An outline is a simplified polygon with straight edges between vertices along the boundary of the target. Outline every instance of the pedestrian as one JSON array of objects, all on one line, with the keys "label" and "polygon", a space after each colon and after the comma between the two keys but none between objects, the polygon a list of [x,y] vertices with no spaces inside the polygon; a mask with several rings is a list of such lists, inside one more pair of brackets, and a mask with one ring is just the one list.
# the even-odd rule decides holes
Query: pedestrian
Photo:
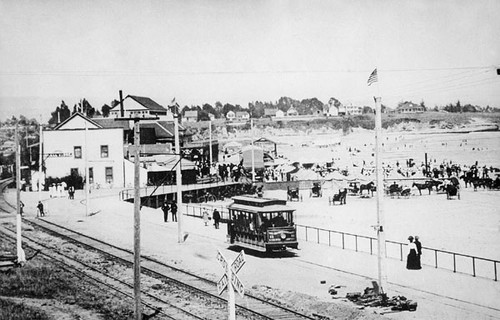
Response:
[{"label": "pedestrian", "polygon": [[170,209],[170,207],[167,202],[164,202],[164,203],[161,208],[163,212],[164,216],[164,222],[168,222],[168,213]]},{"label": "pedestrian", "polygon": [[212,218],[213,217],[215,229],[219,229],[219,224],[221,217],[219,211],[216,209],[214,209]]},{"label": "pedestrian", "polygon": [[69,199],[71,200],[75,199],[75,187],[71,186],[69,186],[68,189]]},{"label": "pedestrian", "polygon": [[421,267],[421,261],[422,249],[422,245],[420,241],[419,240],[419,236],[415,236],[415,238],[414,242],[417,249],[418,266]]},{"label": "pedestrian", "polygon": [[39,201],[37,206],[38,212],[37,217],[38,215],[42,217],[45,216],[44,209],[44,207],[41,201]]},{"label": "pedestrian", "polygon": [[177,204],[174,202],[172,202],[170,206],[170,208],[172,215],[172,221],[177,222]]},{"label": "pedestrian", "polygon": [[20,202],[20,206],[19,211],[20,209],[20,215],[22,216],[24,212],[24,204],[21,200]]},{"label": "pedestrian", "polygon": [[202,216],[205,226],[208,226],[209,217],[208,210],[207,212],[206,207],[203,211]]},{"label": "pedestrian", "polygon": [[408,239],[409,241],[408,248],[407,263],[406,268],[410,270],[416,270],[421,269],[421,267],[418,260],[417,249],[416,244],[412,241],[414,240],[413,236],[409,236]]}]

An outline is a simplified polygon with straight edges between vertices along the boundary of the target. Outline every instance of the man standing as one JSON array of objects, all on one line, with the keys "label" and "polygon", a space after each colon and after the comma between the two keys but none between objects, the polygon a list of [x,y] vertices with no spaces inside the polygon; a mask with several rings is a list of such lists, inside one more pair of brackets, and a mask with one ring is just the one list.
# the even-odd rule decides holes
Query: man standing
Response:
[{"label": "man standing", "polygon": [[221,218],[220,214],[217,209],[214,209],[213,214],[214,225],[216,229],[219,229],[219,222]]},{"label": "man standing", "polygon": [[172,221],[177,222],[177,208],[178,210],[177,205],[175,201],[171,203],[171,207],[170,207],[172,214]]},{"label": "man standing", "polygon": [[41,201],[39,201],[37,206],[38,212],[41,217],[45,216],[44,209],[44,207]]},{"label": "man standing", "polygon": [[164,222],[168,222],[168,212],[170,209],[170,208],[167,202],[164,202],[164,203],[161,208],[164,214]]}]

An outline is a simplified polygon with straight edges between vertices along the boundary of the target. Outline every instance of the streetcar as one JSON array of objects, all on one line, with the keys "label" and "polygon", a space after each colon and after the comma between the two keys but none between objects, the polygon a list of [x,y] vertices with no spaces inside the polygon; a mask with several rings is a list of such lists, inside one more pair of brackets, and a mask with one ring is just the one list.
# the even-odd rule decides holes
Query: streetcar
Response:
[{"label": "streetcar", "polygon": [[296,230],[293,219],[294,209],[286,205],[286,200],[282,200],[265,198],[244,195],[232,197],[233,202],[228,207],[229,215],[227,239],[229,243],[264,252],[282,251],[288,248],[298,249],[298,244]]}]

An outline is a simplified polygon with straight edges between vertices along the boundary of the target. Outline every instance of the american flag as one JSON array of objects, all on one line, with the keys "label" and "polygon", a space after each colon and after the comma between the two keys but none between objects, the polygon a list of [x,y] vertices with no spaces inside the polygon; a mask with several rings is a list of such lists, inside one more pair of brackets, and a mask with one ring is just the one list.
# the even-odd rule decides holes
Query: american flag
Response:
[{"label": "american flag", "polygon": [[377,82],[378,82],[378,78],[377,69],[376,67],[370,75],[367,82],[367,83],[369,87],[372,83]]}]

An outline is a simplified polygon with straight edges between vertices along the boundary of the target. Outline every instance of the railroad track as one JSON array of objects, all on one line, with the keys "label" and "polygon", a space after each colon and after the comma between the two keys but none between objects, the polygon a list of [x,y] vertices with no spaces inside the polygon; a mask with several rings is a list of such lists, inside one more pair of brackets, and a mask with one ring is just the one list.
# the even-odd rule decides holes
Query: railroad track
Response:
[{"label": "railroad track", "polygon": [[[173,284],[190,293],[190,299],[197,295],[204,296],[202,299],[206,306],[207,300],[216,305],[227,316],[226,306],[228,301],[218,295],[216,283],[210,280],[185,271],[148,257],[142,256],[141,269],[144,274],[160,280],[165,283]],[[38,229],[81,246],[100,253],[118,261],[129,267],[133,265],[133,252],[104,242],[95,238],[77,232],[43,219],[31,220],[24,219],[24,222],[29,224]],[[295,311],[254,296],[246,294],[244,298],[237,297],[236,310],[240,317],[251,319],[318,319]]]},{"label": "railroad track", "polygon": [[[220,319],[227,318],[227,300],[218,295],[216,283],[210,280],[206,279],[151,258],[142,256],[141,270],[143,274],[158,280],[171,291],[173,286],[180,301],[176,305],[150,292],[155,291],[144,285],[142,297],[144,306],[153,310],[161,309],[160,314],[167,319],[214,319],[214,308],[216,313],[220,311]],[[61,252],[58,248],[52,247],[25,232],[23,238],[26,244],[34,250],[39,250],[46,256],[66,268],[92,281],[97,282],[127,297],[132,297],[133,284],[122,281],[119,277],[110,276],[108,270],[100,270],[93,265],[87,262],[80,261],[74,256]],[[32,220],[23,218],[23,222],[41,231],[62,239],[77,246],[85,248],[91,252],[95,252],[121,264],[129,269],[133,263],[133,252],[104,242],[89,236],[74,231],[43,219]],[[248,294],[243,298],[237,297],[236,311],[239,318],[252,319],[318,319]],[[0,195],[0,210],[7,212],[13,212],[13,207],[4,200],[2,191]],[[15,239],[15,231],[3,226],[0,230],[4,238]],[[197,298],[206,311],[207,307],[212,309],[209,317],[199,316],[205,314],[194,306]],[[0,183],[0,191],[4,190]]]},{"label": "railroad track", "polygon": [[7,178],[9,179],[0,180],[0,212],[6,213],[10,213],[16,210],[16,207],[13,206],[5,200],[3,194],[4,190],[8,185],[14,181],[14,178]]}]

